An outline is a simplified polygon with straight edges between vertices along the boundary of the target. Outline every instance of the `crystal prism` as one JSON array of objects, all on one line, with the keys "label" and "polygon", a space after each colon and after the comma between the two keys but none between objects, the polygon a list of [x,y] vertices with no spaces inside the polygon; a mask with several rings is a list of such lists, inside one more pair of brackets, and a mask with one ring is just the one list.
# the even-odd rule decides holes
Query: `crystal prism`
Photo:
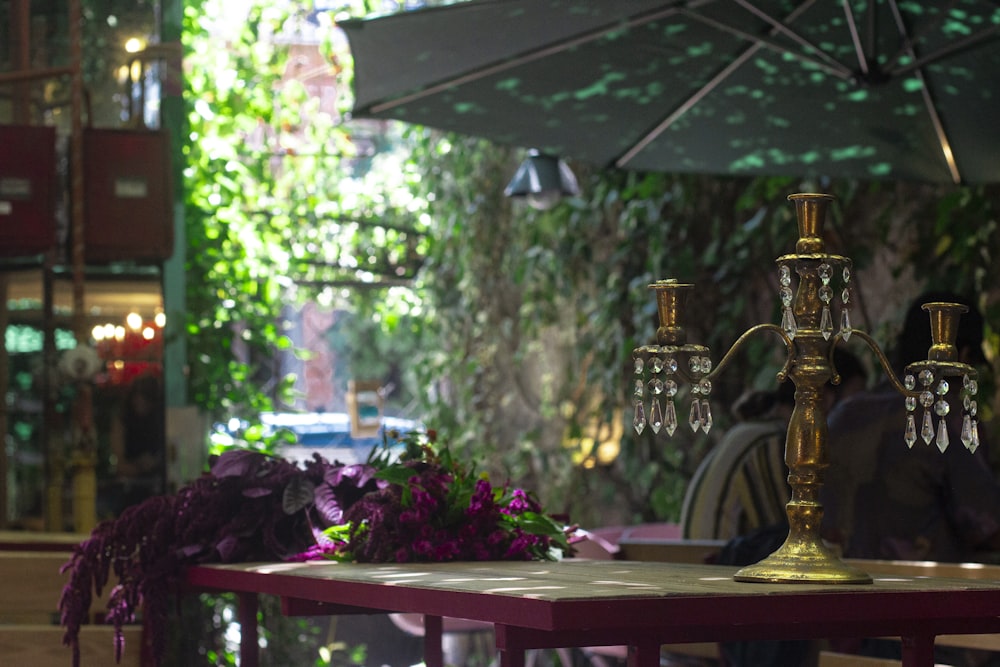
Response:
[{"label": "crystal prism", "polygon": [[825,305],[822,307],[821,322],[820,327],[822,335],[825,340],[829,340],[833,332],[832,316],[830,312],[829,306]]},{"label": "crystal prism", "polygon": [[906,425],[904,435],[904,440],[909,448],[912,448],[917,439],[917,436],[915,424],[915,419],[913,414],[908,414],[906,420]]},{"label": "crystal prism", "polygon": [[966,414],[963,418],[962,426],[960,436],[961,441],[966,448],[970,448],[973,439],[972,430],[972,419],[970,415]]},{"label": "crystal prism", "polygon": [[672,436],[678,425],[675,405],[673,399],[667,401],[665,406],[664,425],[664,429],[670,437]]},{"label": "crystal prism", "polygon": [[701,427],[702,418],[701,413],[701,403],[699,399],[695,398],[692,399],[688,422],[693,432],[697,432]]},{"label": "crystal prism", "polygon": [[708,434],[713,424],[713,420],[709,401],[707,399],[702,401],[702,429],[705,434]]},{"label": "crystal prism", "polygon": [[642,401],[635,401],[635,410],[633,422],[633,426],[637,434],[641,435],[646,425],[646,419]]},{"label": "crystal prism", "polygon": [[663,423],[662,413],[659,400],[654,398],[651,405],[649,424],[654,433],[658,433]]},{"label": "crystal prism", "polygon": [[972,440],[969,449],[970,452],[975,453],[979,446],[979,442],[978,423],[976,420],[973,420],[972,425]]},{"label": "crystal prism", "polygon": [[947,427],[945,420],[939,420],[938,424],[936,442],[938,449],[943,453],[947,448],[950,443]]},{"label": "crystal prism", "polygon": [[925,443],[929,445],[935,436],[935,431],[933,425],[931,416],[929,411],[925,410],[920,434]]},{"label": "crystal prism", "polygon": [[851,336],[852,328],[850,317],[850,312],[848,308],[844,307],[841,310],[841,317],[840,334],[845,342],[847,342]]},{"label": "crystal prism", "polygon": [[794,339],[797,332],[797,324],[793,312],[791,308],[785,308],[783,311],[781,327],[790,338]]}]

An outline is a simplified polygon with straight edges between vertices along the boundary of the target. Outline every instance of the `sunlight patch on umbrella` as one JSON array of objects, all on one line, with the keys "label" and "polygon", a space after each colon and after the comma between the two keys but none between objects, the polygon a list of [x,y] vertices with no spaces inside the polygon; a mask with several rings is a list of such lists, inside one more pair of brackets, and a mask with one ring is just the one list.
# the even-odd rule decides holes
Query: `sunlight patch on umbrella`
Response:
[{"label": "sunlight patch on umbrella", "polygon": [[894,114],[898,116],[917,116],[918,114],[925,113],[925,109],[918,105],[914,104],[900,105],[894,109]]},{"label": "sunlight patch on umbrella", "polygon": [[690,57],[696,57],[694,58],[710,55],[713,51],[713,44],[710,42],[703,42],[700,44],[689,46],[686,51],[686,55]]},{"label": "sunlight patch on umbrella", "polygon": [[750,154],[732,162],[729,167],[733,173],[738,173],[744,171],[763,168],[766,164],[764,160],[760,155],[754,154]]},{"label": "sunlight patch on umbrella", "polygon": [[608,72],[600,79],[589,86],[575,91],[572,95],[577,99],[584,100],[596,96],[607,96],[610,91],[610,84],[623,80],[627,77],[621,72]]},{"label": "sunlight patch on umbrella", "polygon": [[452,108],[455,112],[461,115],[464,115],[474,113],[485,113],[486,109],[482,105],[471,102],[461,102],[453,104]]},{"label": "sunlight patch on umbrella", "polygon": [[870,146],[852,145],[843,148],[833,149],[829,152],[830,158],[835,161],[853,160],[857,159],[870,158],[876,156],[876,149]]}]

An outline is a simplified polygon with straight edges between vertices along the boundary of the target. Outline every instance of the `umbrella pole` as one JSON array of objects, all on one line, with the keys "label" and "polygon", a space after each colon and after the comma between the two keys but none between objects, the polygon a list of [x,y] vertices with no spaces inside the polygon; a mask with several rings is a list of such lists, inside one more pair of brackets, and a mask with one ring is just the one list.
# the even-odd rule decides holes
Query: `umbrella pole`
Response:
[{"label": "umbrella pole", "polygon": [[[713,371],[706,347],[687,343],[683,323],[683,298],[694,286],[667,279],[649,286],[656,291],[660,326],[657,331],[657,344],[640,347],[633,352],[635,367],[635,428],[640,434],[647,425],[657,434],[662,427],[670,436],[677,425],[673,403],[678,379],[690,384],[693,397],[688,423],[695,430],[709,431],[712,419],[708,399],[712,379],[722,372],[747,338],[760,330],[777,333],[786,346],[787,358],[778,380],[791,380],[795,386],[795,403],[786,434],[785,454],[791,497],[785,508],[790,528],[786,540],[776,551],[758,563],[741,568],[734,576],[735,581],[834,584],[872,584],[870,575],[844,562],[824,542],[820,534],[823,512],[820,494],[829,462],[824,386],[841,381],[832,360],[836,344],[855,335],[872,349],[894,387],[906,398],[907,420],[901,427],[900,446],[912,446],[917,438],[915,413],[918,401],[924,408],[921,436],[929,444],[934,439],[942,453],[949,444],[944,417],[949,411],[945,398],[949,377],[961,378],[964,409],[962,443],[972,452],[979,445],[975,411],[976,370],[958,360],[954,343],[960,314],[966,309],[958,304],[933,303],[923,306],[929,312],[933,344],[926,360],[909,365],[901,382],[882,351],[868,334],[853,329],[850,320],[850,259],[824,252],[823,224],[832,196],[823,194],[794,194],[789,197],[795,204],[800,237],[793,254],[778,257],[782,325],[760,324],[741,335]],[[834,332],[834,285],[840,286],[840,328]],[[931,409],[940,416],[935,429]]]}]

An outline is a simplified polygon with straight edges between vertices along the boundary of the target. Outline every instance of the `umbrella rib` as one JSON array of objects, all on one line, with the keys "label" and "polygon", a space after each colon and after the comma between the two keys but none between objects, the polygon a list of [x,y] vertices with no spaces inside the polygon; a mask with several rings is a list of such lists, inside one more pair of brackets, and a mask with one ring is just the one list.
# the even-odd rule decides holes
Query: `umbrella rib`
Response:
[{"label": "umbrella rib", "polygon": [[[767,23],[772,27],[771,35],[782,34],[797,43],[808,51],[813,53],[828,65],[828,70],[842,77],[846,74],[850,74],[841,63],[788,26],[787,21],[783,22],[776,19],[746,0],[733,0],[748,11]],[[754,41],[762,41],[766,45],[804,60],[810,61],[819,65],[819,62],[781,46],[769,40],[756,37],[721,24],[716,24],[719,28],[728,30],[734,34],[745,36]],[[810,1],[807,5],[814,4]]]},{"label": "umbrella rib", "polygon": [[869,62],[860,38],[860,34],[857,27],[854,15],[848,0],[842,0],[842,4],[847,22],[851,38],[858,60],[860,71],[866,75],[869,73]]},{"label": "umbrella rib", "polygon": [[[765,41],[759,38],[751,38],[753,43],[740,54],[728,65],[719,72],[648,132],[644,135],[619,157],[614,160],[614,165],[619,168],[623,168],[639,153],[672,125],[678,119],[685,114],[758,51],[768,45]],[[807,8],[813,4],[814,0],[810,0],[800,5],[786,17],[785,23],[790,23],[797,19]],[[693,14],[692,18],[702,19],[712,23],[705,18]],[[779,29],[775,26],[772,30],[772,34]]]},{"label": "umbrella rib", "polygon": [[[892,76],[898,76],[934,63],[960,51],[975,48],[979,43],[995,36],[1000,29],[1000,25],[994,25],[971,35],[961,40],[957,40],[947,46],[919,59],[914,58],[910,64],[893,69],[888,73]],[[913,56],[912,49],[910,55]]]},{"label": "umbrella rib", "polygon": [[[936,134],[942,154],[952,178],[953,182],[957,185],[961,183],[961,177],[949,139],[939,116],[922,70],[917,68],[914,75],[919,79],[921,86],[921,93]],[[910,56],[916,60],[916,55],[909,39],[904,21],[896,0],[888,0],[899,32],[907,47]]]},{"label": "umbrella rib", "polygon": [[473,82],[596,40],[612,32],[627,28],[633,28],[678,13],[679,9],[675,7],[670,8],[655,10],[633,16],[623,21],[615,21],[556,43],[521,54],[503,62],[463,73],[409,94],[384,102],[371,105],[369,110],[374,115],[441,92],[455,86]]},{"label": "umbrella rib", "polygon": [[[924,35],[928,34],[942,24],[947,13],[946,11],[940,11],[935,20],[925,22],[921,29],[909,36],[909,40],[901,46],[897,52],[890,58],[886,62],[886,69],[891,69],[903,57],[910,53],[910,47],[914,44],[922,39]],[[953,0],[948,6],[948,11],[956,5],[957,0]]]}]

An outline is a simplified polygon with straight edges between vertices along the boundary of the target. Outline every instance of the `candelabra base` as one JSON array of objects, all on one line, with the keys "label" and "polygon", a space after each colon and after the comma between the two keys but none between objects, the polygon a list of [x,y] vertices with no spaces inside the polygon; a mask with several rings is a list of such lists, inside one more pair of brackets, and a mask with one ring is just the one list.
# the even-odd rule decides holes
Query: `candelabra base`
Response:
[{"label": "candelabra base", "polygon": [[871,584],[873,580],[870,575],[842,561],[821,542],[800,541],[790,538],[776,551],[760,562],[740,569],[734,576],[734,580],[740,582],[763,583],[847,584]]}]

